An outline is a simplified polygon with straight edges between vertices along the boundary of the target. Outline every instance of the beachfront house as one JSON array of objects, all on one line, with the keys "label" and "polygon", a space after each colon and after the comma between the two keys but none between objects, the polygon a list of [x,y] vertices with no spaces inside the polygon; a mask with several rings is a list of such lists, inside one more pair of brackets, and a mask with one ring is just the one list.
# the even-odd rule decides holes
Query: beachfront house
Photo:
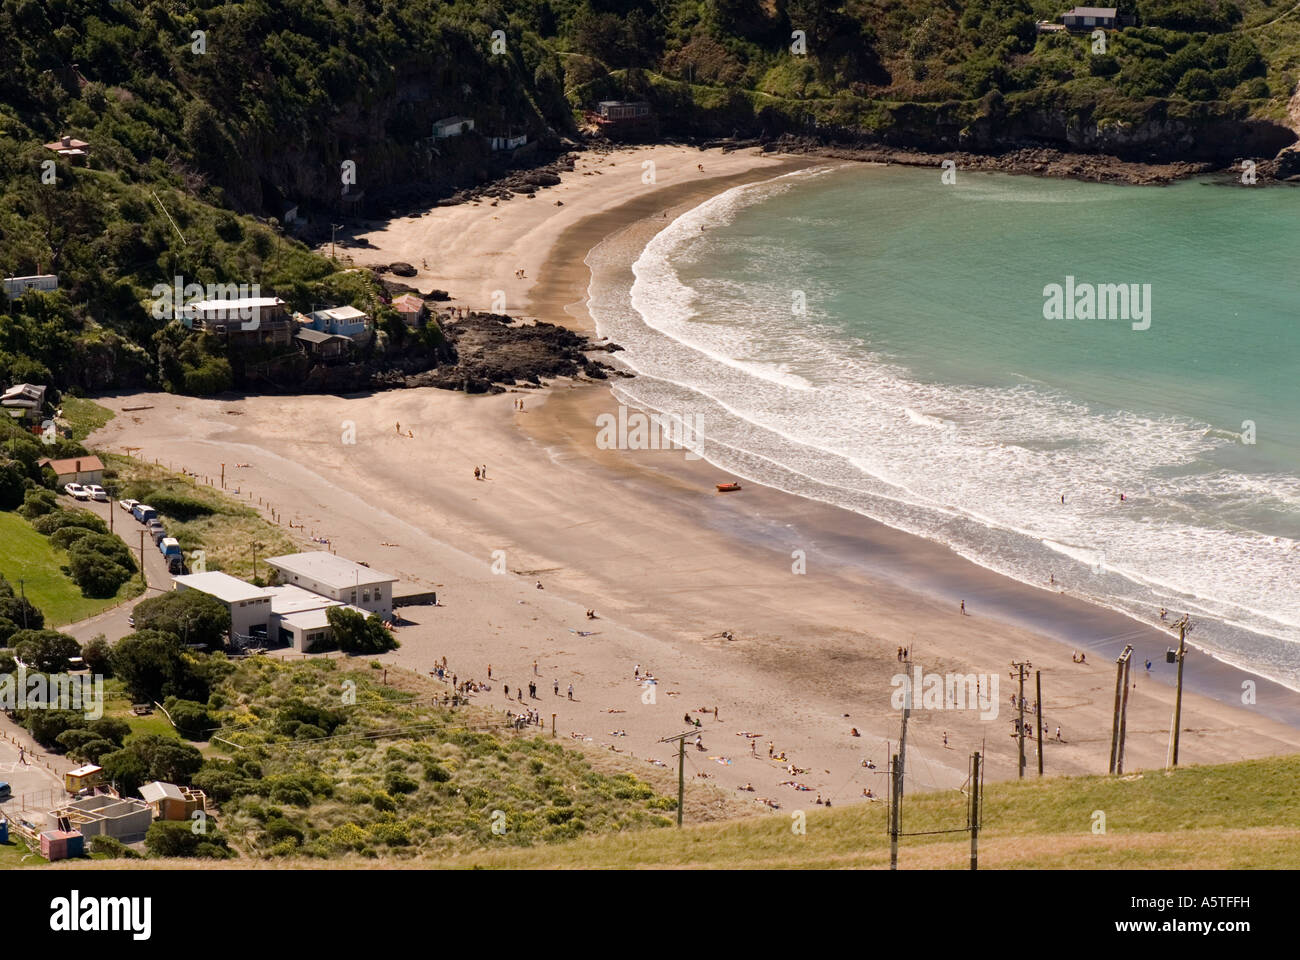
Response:
[{"label": "beachfront house", "polygon": [[28,424],[38,423],[43,419],[47,388],[43,385],[22,383],[8,387],[0,397],[0,405],[9,416],[21,423]]},{"label": "beachfront house", "polygon": [[181,309],[182,324],[192,330],[210,332],[222,337],[229,343],[258,345],[267,343],[285,347],[292,342],[293,328],[286,302],[276,297],[244,297],[240,298],[204,300],[187,304]]},{"label": "beachfront house", "polygon": [[392,614],[392,589],[398,578],[324,551],[310,551],[270,558],[266,562],[273,572],[274,582],[280,585],[295,585],[312,592],[359,608],[387,620]]},{"label": "beachfront house", "polygon": [[89,484],[102,485],[104,465],[97,456],[89,455],[83,457],[56,459],[44,458],[38,461],[38,467],[49,467],[56,477],[56,485],[61,488],[72,481],[83,485]]},{"label": "beachfront house", "polygon": [[1115,29],[1118,25],[1117,8],[1075,7],[1062,15],[1062,22],[1067,30],[1088,31],[1095,29]]},{"label": "beachfront house", "polygon": [[344,305],[315,311],[300,320],[306,328],[323,333],[346,337],[356,337],[366,332],[370,325],[370,318],[362,311],[350,305]]},{"label": "beachfront house", "polygon": [[597,112],[600,120],[607,123],[626,123],[647,120],[651,115],[651,105],[645,101],[600,101]]},{"label": "beachfront house", "polygon": [[432,137],[436,139],[443,139],[464,134],[474,130],[474,123],[472,119],[459,116],[452,116],[433,122]]},{"label": "beachfront house", "polygon": [[64,135],[58,140],[44,144],[44,148],[72,161],[77,162],[87,156],[90,143],[77,139],[68,135]]},{"label": "beachfront house", "polygon": [[353,340],[345,336],[323,332],[307,327],[298,331],[293,337],[307,356],[325,362],[345,360],[353,347]]},{"label": "beachfront house", "polygon": [[496,136],[490,138],[491,149],[494,151],[507,151],[516,149],[527,144],[528,140],[527,134]]},{"label": "beachfront house", "polygon": [[394,298],[392,302],[392,307],[401,317],[407,326],[411,328],[417,328],[423,324],[425,317],[426,310],[424,301],[413,294],[408,293]]},{"label": "beachfront house", "polygon": [[205,572],[174,576],[173,580],[178,590],[195,590],[213,597],[225,605],[231,616],[230,637],[232,641],[247,641],[255,636],[264,637],[267,633],[271,617],[271,603],[272,595],[267,589],[254,586],[220,571]]},{"label": "beachfront house", "polygon": [[31,275],[18,277],[3,277],[3,283],[6,296],[11,300],[18,299],[29,291],[46,292],[55,292],[58,288],[58,275]]}]

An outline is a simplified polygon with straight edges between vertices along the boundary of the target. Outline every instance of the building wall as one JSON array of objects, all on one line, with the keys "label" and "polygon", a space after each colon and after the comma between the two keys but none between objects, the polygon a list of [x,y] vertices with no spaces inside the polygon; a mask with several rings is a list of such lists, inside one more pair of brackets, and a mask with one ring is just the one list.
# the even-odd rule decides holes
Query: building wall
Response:
[{"label": "building wall", "polygon": [[365,585],[338,589],[303,576],[281,571],[280,582],[296,585],[326,597],[348,603],[377,614],[386,619],[392,615],[392,583]]},{"label": "building wall", "polygon": [[231,616],[231,626],[232,634],[236,633],[246,635],[252,632],[251,628],[255,626],[268,626],[271,615],[271,604],[269,598],[260,600],[240,601],[228,604]]}]

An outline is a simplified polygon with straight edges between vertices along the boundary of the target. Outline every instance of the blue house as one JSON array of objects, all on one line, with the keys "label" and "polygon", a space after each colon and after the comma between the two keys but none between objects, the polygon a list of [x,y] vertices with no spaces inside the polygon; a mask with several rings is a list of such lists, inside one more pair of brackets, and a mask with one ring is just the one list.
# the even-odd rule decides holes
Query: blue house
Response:
[{"label": "blue house", "polygon": [[321,310],[308,314],[306,326],[310,329],[323,333],[351,337],[364,333],[368,329],[369,319],[365,313],[351,306],[343,306]]}]

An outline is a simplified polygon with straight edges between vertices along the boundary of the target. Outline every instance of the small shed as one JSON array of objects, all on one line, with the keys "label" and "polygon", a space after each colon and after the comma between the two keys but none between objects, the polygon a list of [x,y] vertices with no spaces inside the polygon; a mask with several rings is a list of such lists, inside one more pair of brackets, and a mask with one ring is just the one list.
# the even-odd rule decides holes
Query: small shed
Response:
[{"label": "small shed", "polygon": [[347,351],[352,345],[352,341],[346,336],[321,332],[313,329],[301,329],[295,335],[295,339],[306,353],[311,356],[326,360],[338,359],[344,356]]},{"label": "small shed", "polygon": [[155,819],[185,821],[196,811],[205,809],[205,795],[200,791],[166,782],[155,781],[141,786],[139,791],[142,798],[152,809]]},{"label": "small shed", "polygon": [[1067,29],[1076,30],[1087,30],[1095,28],[1114,29],[1117,25],[1117,8],[1084,7],[1080,6],[1073,8],[1062,15],[1062,23]]},{"label": "small shed", "polygon": [[84,851],[84,837],[80,832],[61,830],[47,830],[40,834],[41,855],[48,861],[52,862],[74,856],[81,856]]},{"label": "small shed", "polygon": [[100,781],[102,773],[102,767],[92,764],[86,764],[68,772],[64,776],[65,789],[69,792],[74,794],[82,790],[95,785]]}]

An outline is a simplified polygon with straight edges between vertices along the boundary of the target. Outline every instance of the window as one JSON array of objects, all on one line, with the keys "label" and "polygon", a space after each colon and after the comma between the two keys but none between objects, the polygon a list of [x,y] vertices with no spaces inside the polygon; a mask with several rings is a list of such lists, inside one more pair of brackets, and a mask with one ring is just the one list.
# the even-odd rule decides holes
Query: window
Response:
[{"label": "window", "polygon": [[363,589],[363,602],[369,602],[370,598],[370,590],[368,587]]},{"label": "window", "polygon": [[350,602],[355,603],[357,599],[357,592],[354,588],[350,594]]}]

